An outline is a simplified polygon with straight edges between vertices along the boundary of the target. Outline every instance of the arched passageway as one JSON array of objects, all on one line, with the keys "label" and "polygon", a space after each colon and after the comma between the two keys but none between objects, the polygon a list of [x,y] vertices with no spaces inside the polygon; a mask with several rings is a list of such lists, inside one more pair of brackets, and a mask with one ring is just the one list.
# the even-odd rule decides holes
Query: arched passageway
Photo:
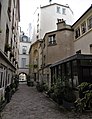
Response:
[{"label": "arched passageway", "polygon": [[22,71],[19,75],[19,81],[22,82],[26,82],[27,80],[27,74],[23,72]]}]

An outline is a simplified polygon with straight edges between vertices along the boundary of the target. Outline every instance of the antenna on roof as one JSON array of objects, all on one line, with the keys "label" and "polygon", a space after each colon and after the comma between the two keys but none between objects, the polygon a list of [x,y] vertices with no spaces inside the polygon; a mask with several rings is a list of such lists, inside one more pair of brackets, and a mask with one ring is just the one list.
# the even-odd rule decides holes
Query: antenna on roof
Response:
[{"label": "antenna on roof", "polygon": [[50,5],[52,1],[53,0],[49,0]]}]

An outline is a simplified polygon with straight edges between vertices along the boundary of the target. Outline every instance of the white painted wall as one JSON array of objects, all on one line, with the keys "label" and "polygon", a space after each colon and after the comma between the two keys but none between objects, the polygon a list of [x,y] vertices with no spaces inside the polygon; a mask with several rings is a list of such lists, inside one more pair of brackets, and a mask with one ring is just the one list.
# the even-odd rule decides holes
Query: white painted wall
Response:
[{"label": "white painted wall", "polygon": [[[36,41],[37,40],[36,36],[39,35],[39,39],[42,39],[44,37],[45,33],[55,30],[57,30],[57,24],[56,26],[57,20],[58,19],[62,19],[66,20],[66,23],[70,25],[72,25],[73,21],[73,14],[69,7],[60,5],[58,4],[52,4],[54,5],[49,5],[45,7],[43,7],[37,8],[37,9],[34,15],[34,19],[32,29],[33,27],[33,32],[32,41]],[[62,13],[62,8],[65,8],[66,9],[66,13],[64,16]],[[60,7],[61,11],[61,13],[57,13],[57,6]],[[39,33],[37,33],[37,24],[39,24]],[[39,14],[39,22],[37,22],[38,16],[38,12]]]}]

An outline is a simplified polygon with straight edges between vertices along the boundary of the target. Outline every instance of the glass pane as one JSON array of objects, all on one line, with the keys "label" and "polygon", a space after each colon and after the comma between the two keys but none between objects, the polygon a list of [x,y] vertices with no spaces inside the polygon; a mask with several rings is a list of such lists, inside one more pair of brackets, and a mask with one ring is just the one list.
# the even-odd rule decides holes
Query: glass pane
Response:
[{"label": "glass pane", "polygon": [[66,73],[67,79],[69,82],[69,84],[72,88],[72,84],[71,73],[71,65],[69,61],[67,64],[66,62]]},{"label": "glass pane", "polygon": [[78,79],[77,66],[77,61],[75,60],[73,61],[72,62],[72,71],[73,83],[73,87],[77,87],[78,85]]}]

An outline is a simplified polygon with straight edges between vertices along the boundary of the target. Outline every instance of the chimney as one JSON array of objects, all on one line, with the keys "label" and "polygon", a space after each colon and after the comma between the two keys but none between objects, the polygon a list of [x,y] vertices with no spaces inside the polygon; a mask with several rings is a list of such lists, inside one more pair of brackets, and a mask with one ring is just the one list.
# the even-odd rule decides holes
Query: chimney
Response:
[{"label": "chimney", "polygon": [[57,26],[57,30],[64,28],[66,25],[65,20],[63,19],[58,19],[57,22],[58,20]]}]

